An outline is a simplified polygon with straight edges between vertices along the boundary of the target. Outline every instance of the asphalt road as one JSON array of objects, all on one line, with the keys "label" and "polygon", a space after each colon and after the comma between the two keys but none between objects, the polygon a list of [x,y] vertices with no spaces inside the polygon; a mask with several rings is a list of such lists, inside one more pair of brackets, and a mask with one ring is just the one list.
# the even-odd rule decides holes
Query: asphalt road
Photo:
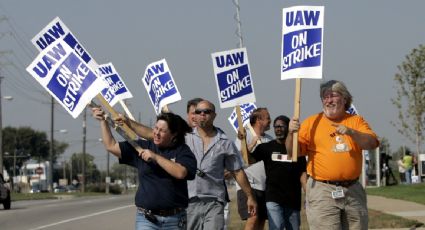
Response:
[{"label": "asphalt road", "polygon": [[45,200],[12,202],[12,208],[9,210],[4,210],[0,207],[0,229],[9,230],[54,230],[71,230],[75,229],[82,230],[88,229],[117,230],[134,229],[135,214],[136,210],[134,204],[134,194],[128,195],[121,195],[77,198],[56,200]]}]

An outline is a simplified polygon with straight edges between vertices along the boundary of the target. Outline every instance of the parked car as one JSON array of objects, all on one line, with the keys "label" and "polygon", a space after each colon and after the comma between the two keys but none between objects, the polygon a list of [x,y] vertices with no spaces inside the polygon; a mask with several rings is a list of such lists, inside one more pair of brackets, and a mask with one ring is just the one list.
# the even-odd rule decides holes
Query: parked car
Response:
[{"label": "parked car", "polygon": [[5,209],[7,210],[11,208],[11,204],[10,189],[9,185],[6,182],[3,177],[3,174],[0,173],[0,203],[2,203],[4,208]]},{"label": "parked car", "polygon": [[80,192],[80,190],[78,186],[73,185],[69,185],[67,188],[67,192],[69,193]]},{"label": "parked car", "polygon": [[54,193],[63,193],[67,192],[67,188],[64,186],[58,185],[60,186],[55,187],[54,189]]}]

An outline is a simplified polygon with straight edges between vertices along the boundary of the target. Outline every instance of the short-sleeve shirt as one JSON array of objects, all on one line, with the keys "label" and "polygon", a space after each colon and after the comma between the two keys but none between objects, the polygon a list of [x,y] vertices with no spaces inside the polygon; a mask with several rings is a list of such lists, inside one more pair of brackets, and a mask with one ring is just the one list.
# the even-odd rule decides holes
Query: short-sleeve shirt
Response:
[{"label": "short-sleeve shirt", "polygon": [[258,145],[256,149],[251,154],[256,160],[264,162],[266,177],[266,201],[274,202],[286,207],[296,210],[301,210],[301,185],[300,178],[302,173],[306,171],[306,160],[304,156],[298,157],[298,162],[290,162],[276,161],[272,160],[272,154],[282,154],[287,155],[286,149],[284,145],[280,144],[275,140]]},{"label": "short-sleeve shirt", "polygon": [[120,142],[121,157],[118,163],[130,165],[138,169],[139,185],[135,198],[135,202],[136,206],[152,210],[178,208],[176,207],[185,208],[188,206],[188,199],[187,180],[191,180],[195,177],[196,171],[196,158],[188,146],[184,144],[168,149],[159,149],[152,141],[138,140],[138,144],[145,149],[149,149],[165,158],[173,161],[185,167],[187,171],[187,176],[183,179],[178,179],[172,176],[168,173],[160,166],[155,162],[147,162],[138,156],[137,151],[127,142]]},{"label": "short-sleeve shirt", "polygon": [[204,172],[204,176],[197,175],[194,181],[188,181],[189,198],[195,197],[204,198],[217,198],[220,202],[225,202],[226,189],[223,182],[224,178],[224,169],[231,171],[239,170],[243,167],[243,163],[238,155],[239,154],[233,141],[229,140],[223,131],[216,127],[217,133],[211,141],[205,154],[203,148],[203,143],[202,139],[199,135],[196,128],[190,133],[186,134],[186,143],[194,153],[197,161],[197,168]]},{"label": "short-sleeve shirt", "polygon": [[[317,180],[330,180],[334,181],[351,180],[357,179],[361,173],[362,165],[362,150],[356,142],[348,135],[337,135],[334,125],[336,123],[328,119],[322,112],[311,116],[302,122],[299,132],[299,140],[301,152],[308,155],[307,173]],[[372,135],[378,142],[376,134],[372,130],[367,122],[360,115],[354,115],[346,114],[340,124],[360,132]]]}]

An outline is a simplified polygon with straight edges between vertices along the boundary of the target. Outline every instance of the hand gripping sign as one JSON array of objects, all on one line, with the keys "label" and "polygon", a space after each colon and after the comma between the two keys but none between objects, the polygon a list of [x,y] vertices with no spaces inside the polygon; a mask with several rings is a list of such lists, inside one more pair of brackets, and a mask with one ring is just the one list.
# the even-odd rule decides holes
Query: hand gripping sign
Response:
[{"label": "hand gripping sign", "polygon": [[157,114],[161,113],[162,110],[168,111],[167,105],[174,102],[181,100],[181,96],[171,74],[169,68],[165,59],[159,60],[148,65],[142,78],[142,81],[149,96],[156,113]]},{"label": "hand gripping sign", "polygon": [[[99,93],[105,86],[104,81],[100,78],[96,77],[95,73],[74,50],[66,43],[62,40],[56,40],[48,47],[42,51],[30,65],[26,69],[52,96],[75,119],[84,109],[89,102],[96,96],[113,116],[118,116],[111,106],[105,100]],[[135,133],[126,126],[118,128],[127,134],[125,138],[130,141],[136,139]]]},{"label": "hand gripping sign", "polygon": [[[61,21],[59,17],[56,17],[45,27],[35,36],[31,40],[34,46],[40,51],[44,50],[50,47],[54,42],[58,40],[62,40],[71,47],[80,58],[93,70],[98,71],[98,65],[96,62],[81,44],[76,38],[65,24]],[[132,115],[126,106],[120,98],[119,101],[121,105],[126,112],[128,116],[134,120]]]},{"label": "hand gripping sign", "polygon": [[[324,6],[296,6],[283,9],[282,26],[282,40],[281,63],[281,80],[296,78],[296,83],[294,105],[294,117],[298,119],[300,111],[301,78],[305,78],[322,79],[323,41],[324,15]],[[292,160],[297,162],[298,140],[298,134],[294,132],[293,139],[293,151]]]},{"label": "hand gripping sign", "polygon": [[[241,109],[239,105],[252,102],[255,102],[255,97],[253,84],[248,61],[248,57],[246,48],[239,48],[231,50],[213,53],[212,57],[214,72],[217,88],[218,96],[221,108],[236,107],[237,120],[240,128],[240,132],[246,132],[243,128],[241,113]],[[241,150],[243,158],[247,164],[248,160],[246,142],[244,138],[241,142]]]}]

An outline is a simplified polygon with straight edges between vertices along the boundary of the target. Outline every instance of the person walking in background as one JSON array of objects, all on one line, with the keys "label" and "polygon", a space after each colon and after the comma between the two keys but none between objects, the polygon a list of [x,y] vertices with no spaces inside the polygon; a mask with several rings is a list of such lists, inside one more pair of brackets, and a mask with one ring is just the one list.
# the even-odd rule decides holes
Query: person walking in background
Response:
[{"label": "person walking in background", "polygon": [[197,104],[204,99],[200,98],[193,98],[187,102],[187,121],[190,127],[195,128],[197,125],[196,116],[195,112]]},{"label": "person walking in background", "polygon": [[405,170],[405,178],[406,184],[411,184],[412,182],[412,177],[413,161],[413,157],[411,155],[410,151],[406,151],[405,156],[403,158],[403,163]]},{"label": "person walking in background", "polygon": [[153,140],[142,140],[140,139],[136,141],[143,150],[136,151],[129,142],[117,142],[112,135],[110,128],[104,118],[105,114],[101,108],[92,108],[93,117],[100,121],[103,144],[108,151],[118,157],[120,164],[126,164],[138,169],[139,186],[135,196],[135,203],[137,207],[136,220],[136,230],[157,229],[186,229],[187,216],[186,211],[189,200],[188,195],[187,180],[194,180],[196,171],[196,158],[190,149],[185,143],[185,134],[192,130],[185,121],[179,116],[172,113],[161,113],[158,117],[153,132]]},{"label": "person walking in background", "polygon": [[271,230],[300,230],[301,190],[305,191],[305,187],[307,178],[306,173],[306,161],[305,156],[299,156],[297,162],[292,162],[291,156],[287,154],[285,142],[288,132],[289,118],[285,116],[281,115],[274,119],[273,125],[276,139],[269,142],[260,144],[251,154],[257,161],[264,161],[266,176],[266,186],[265,195],[269,228]]},{"label": "person walking in background", "polygon": [[[246,204],[247,198],[239,186],[236,184],[238,211],[242,220],[246,220],[245,230],[259,229],[263,229],[267,218],[267,212],[265,196],[266,182],[266,176],[263,161],[256,162],[256,161],[249,153],[255,150],[259,143],[265,143],[270,141],[274,138],[264,132],[270,129],[271,119],[267,108],[256,108],[250,116],[250,124],[255,132],[256,136],[246,130],[245,129],[248,154],[249,165],[244,169],[254,193],[257,203],[257,215],[253,216],[249,215]],[[238,138],[234,141],[239,151],[241,151],[241,142],[238,133]],[[242,155],[240,155],[241,159]]]},{"label": "person walking in background", "polygon": [[406,179],[405,175],[405,171],[406,171],[404,167],[403,160],[403,156],[401,156],[399,160],[397,162],[399,175],[400,179],[400,183],[403,184],[406,182],[405,177]]},{"label": "person walking in background", "polygon": [[300,153],[308,156],[307,171],[308,177],[306,189],[306,207],[307,217],[310,229],[368,229],[368,214],[365,190],[358,180],[362,167],[362,150],[368,150],[376,148],[379,144],[377,137],[368,124],[361,116],[349,114],[345,112],[350,106],[352,102],[352,96],[344,84],[340,81],[330,80],[320,85],[320,97],[322,102],[323,112],[311,116],[304,120],[300,126],[298,119],[293,118],[290,123],[289,130],[289,135],[286,141],[286,147],[289,155],[292,155],[293,132],[298,132],[299,137],[298,141]]}]

